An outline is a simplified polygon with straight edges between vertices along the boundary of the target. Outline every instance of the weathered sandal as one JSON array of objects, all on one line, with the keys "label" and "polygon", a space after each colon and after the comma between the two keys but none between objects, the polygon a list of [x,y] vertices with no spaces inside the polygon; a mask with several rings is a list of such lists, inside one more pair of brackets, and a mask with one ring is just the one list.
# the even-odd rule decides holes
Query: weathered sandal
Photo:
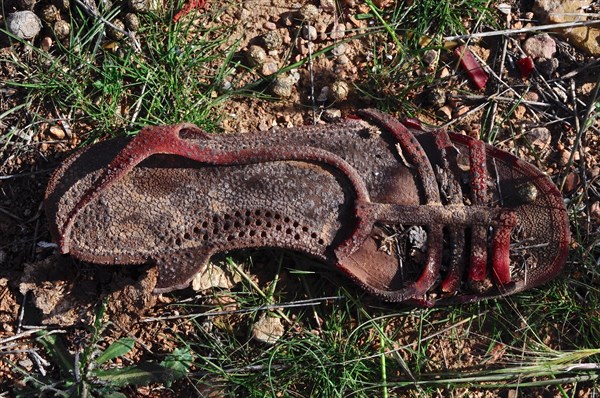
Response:
[{"label": "weathered sandal", "polygon": [[186,287],[215,253],[242,248],[270,247],[296,250],[340,269],[365,290],[387,301],[417,301],[428,305],[468,301],[514,293],[543,283],[559,274],[565,262],[570,239],[567,215],[560,192],[541,171],[507,153],[476,140],[443,131],[425,131],[413,122],[402,123],[375,110],[364,110],[355,118],[330,125],[312,126],[252,134],[208,135],[192,124],[144,128],[135,138],[118,138],[87,147],[68,158],[54,174],[47,189],[45,207],[53,237],[62,251],[83,260],[103,264],[129,264],[156,263],[160,273],[155,292],[166,292]]}]

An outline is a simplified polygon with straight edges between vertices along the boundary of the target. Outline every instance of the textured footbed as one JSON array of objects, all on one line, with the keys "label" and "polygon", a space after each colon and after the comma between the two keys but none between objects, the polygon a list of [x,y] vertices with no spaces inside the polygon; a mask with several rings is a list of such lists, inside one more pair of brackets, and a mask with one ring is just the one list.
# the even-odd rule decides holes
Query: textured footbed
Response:
[{"label": "textured footbed", "polygon": [[[76,215],[71,232],[68,253],[87,261],[109,264],[136,264],[155,262],[159,267],[158,291],[167,291],[186,286],[213,254],[239,248],[270,247],[298,251],[341,269],[366,290],[385,298],[419,276],[428,242],[424,246],[415,241],[415,234],[426,235],[427,227],[375,224],[368,237],[352,255],[343,259],[336,258],[335,248],[350,236],[357,223],[355,204],[357,193],[344,172],[326,162],[293,160],[264,162],[241,165],[211,165],[174,155],[152,155],[104,191]],[[532,166],[500,150],[486,145],[490,206],[515,209],[518,221],[511,238],[511,283],[475,295],[464,284],[452,299],[438,295],[433,299],[470,301],[477,298],[512,293],[542,283],[555,276],[564,264],[568,239],[568,226],[561,196],[549,179]],[[338,124],[271,131],[267,133],[218,135],[204,137],[180,132],[181,137],[198,147],[224,153],[259,148],[297,147],[300,154],[305,147],[321,148],[344,160],[358,172],[373,203],[416,205],[424,203],[421,183],[391,133],[360,120],[345,120]],[[74,154],[53,175],[46,194],[46,212],[54,240],[61,242],[65,221],[83,195],[97,180],[105,168],[130,141],[126,137],[93,145]],[[464,204],[469,205],[470,183],[467,136],[449,135],[458,152],[455,168],[460,173]],[[439,161],[438,150],[427,142],[432,133],[415,131],[434,165]],[[534,187],[534,199],[523,200],[522,186]],[[448,241],[444,245],[444,263],[449,262],[449,254]],[[444,237],[446,242],[449,230],[445,228]],[[464,231],[469,238],[470,228]]]}]

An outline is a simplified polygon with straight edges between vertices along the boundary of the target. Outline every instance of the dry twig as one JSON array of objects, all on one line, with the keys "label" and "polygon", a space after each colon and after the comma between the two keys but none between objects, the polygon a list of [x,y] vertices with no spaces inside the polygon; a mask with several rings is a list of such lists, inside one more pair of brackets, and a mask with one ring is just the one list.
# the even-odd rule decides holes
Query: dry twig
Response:
[{"label": "dry twig", "polygon": [[541,31],[566,28],[595,25],[600,24],[600,20],[593,20],[589,21],[580,21],[564,23],[542,25],[529,27],[518,29],[509,29],[486,32],[468,34],[451,36],[447,36],[442,39],[445,41],[472,40],[472,39],[496,36],[501,35],[511,35],[535,31]]}]

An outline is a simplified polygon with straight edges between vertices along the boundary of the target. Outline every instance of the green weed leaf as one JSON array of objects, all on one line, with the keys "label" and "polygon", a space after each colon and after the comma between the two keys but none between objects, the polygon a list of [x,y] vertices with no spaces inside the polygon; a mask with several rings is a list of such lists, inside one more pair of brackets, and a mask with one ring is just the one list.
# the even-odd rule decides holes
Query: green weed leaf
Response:
[{"label": "green weed leaf", "polygon": [[59,335],[55,334],[46,334],[44,331],[37,339],[37,340],[58,365],[65,375],[69,375],[73,373],[75,363],[73,355],[70,353],[64,345]]},{"label": "green weed leaf", "polygon": [[[189,349],[186,348],[182,349],[176,349],[163,360],[160,364],[148,362],[140,363],[134,366],[123,368],[105,369],[107,370],[97,369],[91,371],[95,377],[112,385],[120,387],[128,385],[146,385],[152,383],[163,383],[168,387],[176,380],[186,376],[193,361],[193,357]],[[111,349],[115,342],[101,356]],[[120,339],[123,340],[132,340],[130,339]],[[133,340],[130,345],[133,346]],[[114,353],[118,352],[116,348]]]},{"label": "green weed leaf", "polygon": [[116,358],[125,355],[133,349],[135,342],[135,340],[131,338],[123,338],[114,342],[97,358],[95,362],[99,365]]},{"label": "green weed leaf", "polygon": [[193,362],[193,357],[189,348],[177,348],[161,362],[161,366],[171,371],[170,378],[164,380],[165,387],[169,387],[176,379],[182,378],[186,376]]},{"label": "green weed leaf", "polygon": [[154,382],[161,382],[162,380],[169,379],[171,371],[158,364],[146,362],[137,365],[124,368],[116,368],[104,370],[100,369],[96,369],[92,371],[94,376],[101,380],[110,383],[111,385],[121,387],[129,385],[135,385],[139,386],[143,385],[147,385]]}]

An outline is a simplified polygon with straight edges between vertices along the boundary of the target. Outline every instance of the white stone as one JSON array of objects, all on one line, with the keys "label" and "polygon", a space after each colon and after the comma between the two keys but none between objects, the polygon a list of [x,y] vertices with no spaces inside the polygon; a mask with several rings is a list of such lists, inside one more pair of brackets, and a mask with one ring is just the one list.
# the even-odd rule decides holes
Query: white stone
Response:
[{"label": "white stone", "polygon": [[191,284],[194,291],[204,291],[215,288],[227,289],[231,289],[234,285],[240,281],[240,277],[236,275],[231,275],[218,266],[211,263],[202,271],[196,274]]},{"label": "white stone", "polygon": [[19,11],[8,15],[7,20],[7,26],[10,32],[22,39],[33,39],[40,32],[42,25],[41,21],[33,11]]},{"label": "white stone", "polygon": [[252,337],[256,340],[260,342],[265,344],[272,345],[276,343],[284,334],[285,330],[281,322],[280,318],[273,317],[268,315],[263,315],[252,325]]},{"label": "white stone", "polygon": [[553,58],[556,52],[556,42],[547,34],[540,34],[531,37],[526,40],[524,44],[523,49],[525,53],[534,59],[540,58],[544,58],[549,59]]}]

